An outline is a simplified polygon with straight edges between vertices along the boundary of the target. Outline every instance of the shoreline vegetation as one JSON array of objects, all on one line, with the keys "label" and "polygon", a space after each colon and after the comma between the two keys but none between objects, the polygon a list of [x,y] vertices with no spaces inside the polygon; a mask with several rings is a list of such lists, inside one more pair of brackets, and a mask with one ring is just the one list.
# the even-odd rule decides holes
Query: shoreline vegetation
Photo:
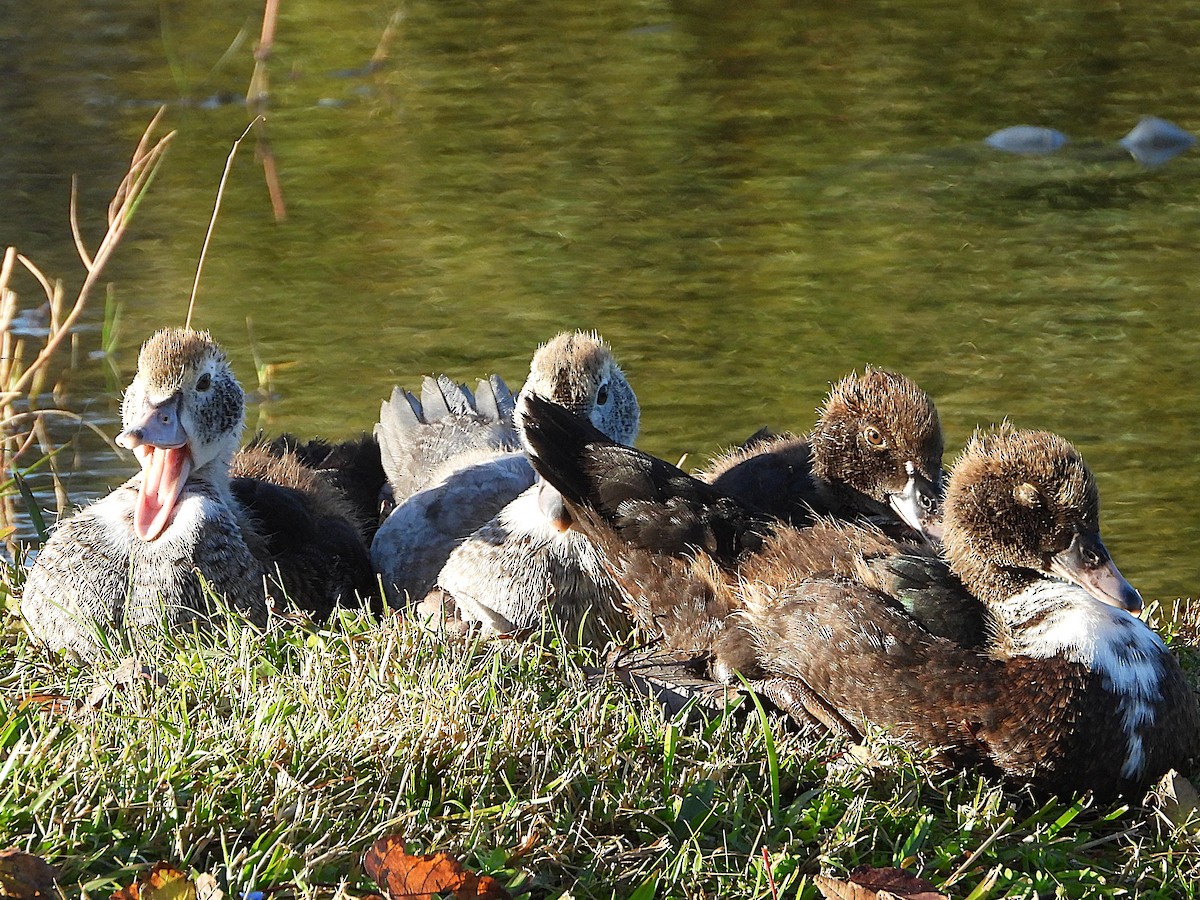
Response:
[{"label": "shoreline vegetation", "polygon": [[[4,566],[5,607],[0,654],[0,845],[36,855],[55,866],[64,896],[108,896],[164,861],[186,874],[203,900],[378,896],[362,860],[376,840],[397,834],[412,853],[446,852],[473,872],[492,877],[514,897],[816,897],[860,865],[903,868],[952,897],[1200,896],[1200,820],[1186,779],[1174,781],[1179,798],[1152,797],[1144,804],[1098,804],[1085,797],[1042,801],[975,773],[945,773],[878,734],[856,748],[834,741],[804,742],[778,717],[743,699],[721,712],[666,712],[656,701],[589,674],[605,667],[603,655],[572,647],[550,631],[526,640],[443,640],[396,616],[342,611],[326,626],[281,619],[262,631],[230,614],[216,634],[167,636],[118,649],[112,671],[96,676],[32,643],[15,613],[23,574],[23,549],[14,545],[11,515],[21,507],[38,523],[40,512],[19,472],[55,464],[44,418],[65,413],[42,402],[53,366],[152,179],[172,135],[152,140],[155,117],[108,211],[108,231],[94,253],[85,249],[72,205],[72,231],[87,275],[75,300],[11,247],[0,271],[6,534],[13,557]],[[46,337],[37,353],[11,330],[21,308],[10,284],[18,263],[35,278],[46,295]],[[1158,621],[1195,687],[1200,679],[1200,621],[1181,607]],[[55,499],[60,515],[71,502],[59,484]],[[138,661],[115,668],[122,654]]]}]

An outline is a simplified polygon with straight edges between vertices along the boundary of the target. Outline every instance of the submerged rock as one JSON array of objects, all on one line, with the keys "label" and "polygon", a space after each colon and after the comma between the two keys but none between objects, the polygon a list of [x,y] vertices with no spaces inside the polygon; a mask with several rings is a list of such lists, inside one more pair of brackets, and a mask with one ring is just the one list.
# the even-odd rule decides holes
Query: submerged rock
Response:
[{"label": "submerged rock", "polygon": [[1152,116],[1144,116],[1134,128],[1118,142],[1140,164],[1149,167],[1156,167],[1164,164],[1192,147],[1196,142],[1196,137],[1169,121]]},{"label": "submerged rock", "polygon": [[1070,140],[1061,132],[1051,128],[1023,125],[1004,128],[994,132],[984,139],[984,143],[993,148],[1006,152],[1027,155],[1046,155],[1056,152]]}]

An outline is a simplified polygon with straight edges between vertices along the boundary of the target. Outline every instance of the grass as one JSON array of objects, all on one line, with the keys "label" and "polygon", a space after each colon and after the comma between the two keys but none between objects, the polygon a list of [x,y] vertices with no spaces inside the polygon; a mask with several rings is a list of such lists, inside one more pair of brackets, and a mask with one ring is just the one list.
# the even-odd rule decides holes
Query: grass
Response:
[{"label": "grass", "polygon": [[449,851],[470,867],[534,896],[771,897],[761,849],[766,848],[778,897],[816,897],[813,874],[843,875],[859,864],[904,866],[959,897],[1198,896],[1200,844],[1196,826],[1175,827],[1152,809],[1069,799],[1040,803],[977,775],[939,773],[878,737],[868,746],[885,768],[831,743],[804,743],[776,719],[750,709],[670,718],[650,699],[586,681],[580,665],[596,663],[589,653],[546,640],[446,643],[392,616],[383,621],[349,611],[328,628],[276,626],[263,631],[234,622],[217,637],[177,636],[141,651],[166,678],[166,687],[140,680],[92,710],[64,714],[48,697],[84,698],[102,677],[34,647],[10,612],[4,619],[0,717],[0,844],[35,852],[60,868],[68,893],[106,894],[158,860],[215,875],[230,896],[259,889],[274,897],[360,896],[376,889],[360,869],[363,852],[383,834],[403,834],[413,852]]}]

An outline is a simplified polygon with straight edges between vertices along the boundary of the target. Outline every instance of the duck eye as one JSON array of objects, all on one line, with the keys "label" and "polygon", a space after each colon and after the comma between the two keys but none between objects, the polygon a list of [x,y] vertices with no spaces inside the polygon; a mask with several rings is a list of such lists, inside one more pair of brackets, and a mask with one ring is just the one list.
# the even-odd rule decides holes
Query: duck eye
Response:
[{"label": "duck eye", "polygon": [[596,403],[599,405],[603,405],[607,403],[609,395],[608,384],[603,384],[598,390],[596,398]]},{"label": "duck eye", "polygon": [[864,438],[870,446],[877,448],[882,447],[884,443],[883,437],[879,430],[873,426],[868,426],[863,433]]},{"label": "duck eye", "polygon": [[196,389],[202,392],[207,391],[210,389],[212,381],[210,373],[205,373],[201,375],[196,384]]}]

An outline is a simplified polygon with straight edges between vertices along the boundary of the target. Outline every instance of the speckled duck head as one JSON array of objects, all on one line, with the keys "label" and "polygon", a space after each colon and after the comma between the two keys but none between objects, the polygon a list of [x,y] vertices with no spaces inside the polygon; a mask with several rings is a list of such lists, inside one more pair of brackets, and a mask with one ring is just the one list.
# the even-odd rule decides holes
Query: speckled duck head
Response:
[{"label": "speckled duck head", "polygon": [[196,476],[218,485],[228,481],[228,466],[239,445],[244,423],[244,395],[223,352],[208,333],[183,329],[164,329],[154,334],[140,350],[137,374],[124,396],[122,407],[123,430],[116,442],[134,452],[143,471],[134,515],[135,532],[144,541],[154,541],[168,525],[189,477]]},{"label": "speckled duck head", "polygon": [[587,419],[610,439],[621,444],[631,445],[637,437],[640,419],[640,409],[635,393],[614,358],[608,345],[594,332],[563,332],[540,347],[532,359],[529,376],[521,391],[522,395],[533,393],[557,403]]},{"label": "speckled duck head", "polygon": [[1075,447],[1059,436],[1047,432],[1018,430],[1007,424],[992,432],[977,431],[962,453],[951,474],[945,505],[945,552],[957,574],[977,596],[988,602],[1000,602],[1048,576],[1076,584],[1098,600],[1136,614],[1142,610],[1142,598],[1117,570],[1099,535],[1099,496],[1094,477]]},{"label": "speckled duck head", "polygon": [[909,526],[932,538],[940,537],[943,438],[938,413],[930,397],[906,376],[867,366],[861,377],[853,373],[835,384],[819,412],[819,420],[811,436],[814,474],[826,482],[843,501],[866,512],[897,514]]}]

